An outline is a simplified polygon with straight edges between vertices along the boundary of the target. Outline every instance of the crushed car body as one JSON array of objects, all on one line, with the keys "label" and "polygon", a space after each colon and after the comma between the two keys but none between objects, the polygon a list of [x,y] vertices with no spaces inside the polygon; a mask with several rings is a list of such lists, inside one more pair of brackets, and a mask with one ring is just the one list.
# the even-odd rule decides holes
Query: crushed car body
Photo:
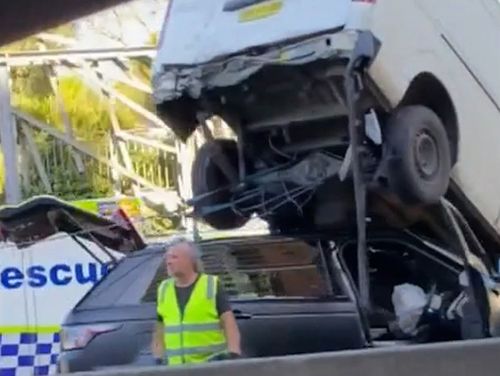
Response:
[{"label": "crushed car body", "polygon": [[[359,272],[356,235],[352,232],[307,232],[291,234],[239,236],[199,241],[204,272],[219,276],[230,296],[232,308],[242,334],[242,351],[245,358],[276,356],[332,351],[412,345],[498,336],[500,327],[499,315],[498,278],[488,259],[498,259],[498,255],[476,248],[471,233],[458,231],[459,236],[467,236],[466,251],[457,246],[448,246],[406,230],[370,228],[367,234],[367,252],[370,259],[370,310],[363,310],[359,300]],[[156,364],[150,346],[156,318],[156,292],[161,281],[168,276],[164,263],[165,243],[154,243],[142,250],[130,254],[77,303],[64,322],[62,352],[59,362],[61,372],[74,372]],[[466,227],[466,223],[454,216],[456,222]],[[93,337],[85,336],[91,330]]]}]

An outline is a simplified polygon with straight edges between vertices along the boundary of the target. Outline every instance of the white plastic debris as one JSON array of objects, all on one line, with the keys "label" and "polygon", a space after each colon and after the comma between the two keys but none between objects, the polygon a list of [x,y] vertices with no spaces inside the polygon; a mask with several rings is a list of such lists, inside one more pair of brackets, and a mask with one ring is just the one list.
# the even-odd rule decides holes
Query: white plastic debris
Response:
[{"label": "white plastic debris", "polygon": [[428,299],[423,289],[415,285],[407,283],[395,286],[392,296],[392,301],[399,327],[403,332],[410,335],[414,333],[419,319],[420,318],[427,303]]},{"label": "white plastic debris", "polygon": [[459,274],[459,282],[460,286],[464,287],[468,287],[469,285],[469,279],[467,274],[468,273],[464,271]]},{"label": "white plastic debris", "polygon": [[369,113],[365,114],[365,132],[368,137],[377,145],[382,145],[382,134],[380,125],[376,113],[372,108]]}]

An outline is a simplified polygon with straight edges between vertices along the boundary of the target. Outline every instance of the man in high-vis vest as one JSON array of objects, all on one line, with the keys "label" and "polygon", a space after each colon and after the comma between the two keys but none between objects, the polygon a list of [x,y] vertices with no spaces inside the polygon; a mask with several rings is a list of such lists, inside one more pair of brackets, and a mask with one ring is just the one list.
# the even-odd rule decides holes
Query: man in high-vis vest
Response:
[{"label": "man in high-vis vest", "polygon": [[178,365],[207,362],[213,359],[222,358],[226,359],[236,358],[241,355],[239,330],[225,292],[217,277],[204,274],[199,272],[199,252],[196,245],[184,238],[179,237],[171,241],[167,247],[165,260],[169,278],[161,282],[157,291],[157,308],[158,320],[153,340],[153,352],[158,364]]}]

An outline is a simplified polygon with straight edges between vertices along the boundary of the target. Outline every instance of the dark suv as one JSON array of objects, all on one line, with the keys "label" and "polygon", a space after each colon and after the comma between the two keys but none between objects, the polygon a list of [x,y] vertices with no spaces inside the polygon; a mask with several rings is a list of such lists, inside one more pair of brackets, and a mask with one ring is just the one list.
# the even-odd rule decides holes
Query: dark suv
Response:
[{"label": "dark suv", "polygon": [[[280,237],[253,237],[247,238],[202,242],[204,270],[221,276],[232,299],[232,303],[242,334],[244,355],[250,356],[280,355],[290,353],[302,353],[363,347],[366,342],[356,305],[349,297],[351,292],[331,283],[330,274],[325,259],[317,240],[304,240]],[[62,334],[62,351],[60,362],[62,370],[79,371],[114,365],[151,363],[150,345],[153,326],[156,317],[155,310],[156,288],[160,281],[166,277],[163,261],[164,249],[161,245],[153,245],[126,258],[75,307],[64,323]]]},{"label": "dark suv", "polygon": [[[308,236],[304,237],[258,236],[201,242],[205,272],[220,275],[232,299],[232,303],[242,334],[242,346],[245,357],[273,356],[359,348],[392,344],[402,344],[461,339],[484,335],[478,327],[474,307],[469,299],[463,299],[469,292],[460,285],[465,265],[460,257],[426,240],[405,232],[370,233],[368,239],[370,266],[370,287],[372,306],[369,311],[359,309],[357,295],[357,268],[356,243],[351,236]],[[165,277],[162,244],[157,244],[132,254],[123,260],[79,302],[65,320],[62,331],[62,351],[59,361],[59,370],[65,372],[83,371],[116,366],[152,364],[150,345],[155,319],[155,301],[157,284]],[[405,284],[417,285],[429,295],[429,303],[425,307],[413,333],[404,333],[397,327],[398,320],[392,298],[395,287]],[[436,296],[441,304],[435,305]]]}]

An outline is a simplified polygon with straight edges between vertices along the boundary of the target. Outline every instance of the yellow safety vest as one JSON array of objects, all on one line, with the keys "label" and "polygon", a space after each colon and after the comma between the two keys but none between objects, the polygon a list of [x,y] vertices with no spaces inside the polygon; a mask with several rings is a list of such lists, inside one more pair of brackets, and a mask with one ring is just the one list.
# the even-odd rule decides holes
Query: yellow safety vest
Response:
[{"label": "yellow safety vest", "polygon": [[201,274],[198,279],[185,308],[182,317],[179,308],[173,279],[168,279],[162,282],[158,289],[157,312],[163,318],[164,330],[164,341],[166,352],[166,356],[169,365],[176,365],[188,363],[200,363],[205,361],[210,357],[220,352],[226,351],[227,347],[225,337],[220,325],[216,304],[217,277]]}]

